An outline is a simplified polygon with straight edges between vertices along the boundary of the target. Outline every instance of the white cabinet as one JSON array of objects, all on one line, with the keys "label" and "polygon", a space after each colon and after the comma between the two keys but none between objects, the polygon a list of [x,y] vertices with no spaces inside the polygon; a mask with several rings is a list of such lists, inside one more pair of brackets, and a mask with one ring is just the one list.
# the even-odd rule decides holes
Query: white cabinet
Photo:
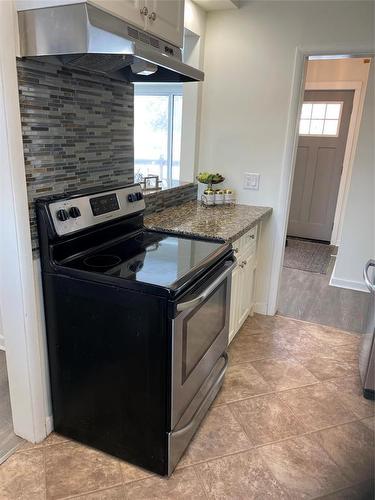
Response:
[{"label": "white cabinet", "polygon": [[255,266],[255,255],[247,254],[242,261],[237,265],[240,269],[240,274],[238,295],[237,302],[238,311],[237,332],[251,312],[253,305],[253,290]]},{"label": "white cabinet", "polygon": [[142,29],[145,29],[146,22],[145,7],[145,0],[91,0],[91,3],[101,8],[109,13],[114,14],[117,16]]},{"label": "white cabinet", "polygon": [[146,31],[147,31],[170,42],[175,45],[181,47],[183,46],[184,24],[184,0],[146,0],[146,7],[148,11],[148,15],[146,17]]},{"label": "white cabinet", "polygon": [[[184,0],[89,0],[89,3],[96,6],[109,13],[121,18],[138,27],[179,47],[183,47],[184,23]],[[17,10],[81,3],[83,0],[16,0]]]},{"label": "white cabinet", "polygon": [[229,344],[233,338],[238,330],[237,325],[238,321],[237,306],[236,308],[237,300],[237,296],[239,288],[239,281],[240,275],[239,271],[240,269],[238,264],[233,271],[232,274],[231,297],[230,313],[229,328]]},{"label": "white cabinet", "polygon": [[231,342],[238,331],[241,327],[248,316],[252,314],[254,303],[254,290],[257,256],[258,226],[250,230],[237,240],[233,244],[234,251],[237,259],[237,265],[232,274],[232,282],[230,312],[229,337],[229,342]]}]

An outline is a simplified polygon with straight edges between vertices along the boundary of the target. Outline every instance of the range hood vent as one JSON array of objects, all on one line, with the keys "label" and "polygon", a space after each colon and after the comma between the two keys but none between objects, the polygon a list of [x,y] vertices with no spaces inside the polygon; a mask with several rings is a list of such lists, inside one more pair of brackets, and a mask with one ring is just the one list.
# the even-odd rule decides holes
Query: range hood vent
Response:
[{"label": "range hood vent", "polygon": [[20,35],[21,53],[22,57],[29,57],[106,74],[114,78],[134,82],[176,82],[201,81],[205,78],[203,72],[182,62],[181,49],[143,31],[112,15],[85,2],[84,3],[20,11],[18,14]]}]

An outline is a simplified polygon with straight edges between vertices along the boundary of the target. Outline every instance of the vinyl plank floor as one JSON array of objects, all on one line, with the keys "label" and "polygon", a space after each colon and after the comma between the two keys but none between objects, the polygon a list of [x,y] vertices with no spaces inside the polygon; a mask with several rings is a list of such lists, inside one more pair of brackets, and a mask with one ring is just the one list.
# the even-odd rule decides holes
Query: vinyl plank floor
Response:
[{"label": "vinyl plank floor", "polygon": [[320,274],[284,267],[282,273],[279,299],[278,314],[310,322],[331,326],[344,330],[363,333],[366,327],[367,313],[370,301],[370,294],[363,292],[356,291],[330,286],[329,282],[334,263],[334,258],[332,258],[327,274]]},{"label": "vinyl plank floor", "polygon": [[23,440],[14,434],[9,393],[9,389],[7,371],[6,365],[5,352],[0,350],[0,463],[7,458],[10,452],[21,444]]}]

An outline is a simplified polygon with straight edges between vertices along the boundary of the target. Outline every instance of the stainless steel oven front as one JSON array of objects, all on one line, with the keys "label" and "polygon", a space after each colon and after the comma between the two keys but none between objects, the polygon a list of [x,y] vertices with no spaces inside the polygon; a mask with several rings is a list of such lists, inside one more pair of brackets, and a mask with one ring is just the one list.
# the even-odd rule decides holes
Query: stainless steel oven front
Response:
[{"label": "stainless steel oven front", "polygon": [[184,297],[176,306],[177,315],[172,323],[172,364],[171,431],[169,437],[169,469],[171,473],[221,386],[227,364],[226,350],[228,343],[231,279],[231,274],[235,264],[233,258],[224,261],[221,267],[202,285],[198,289]]}]

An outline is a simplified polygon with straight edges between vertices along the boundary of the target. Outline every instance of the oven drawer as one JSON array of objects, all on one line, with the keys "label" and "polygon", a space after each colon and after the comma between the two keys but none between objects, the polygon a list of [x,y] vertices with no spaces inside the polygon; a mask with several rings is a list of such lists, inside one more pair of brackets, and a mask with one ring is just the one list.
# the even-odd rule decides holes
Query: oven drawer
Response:
[{"label": "oven drawer", "polygon": [[228,362],[228,355],[224,352],[215,365],[212,371],[205,381],[188,407],[185,411],[177,425],[168,435],[168,476],[172,473],[174,469],[205,416],[211,404],[222,386]]}]

